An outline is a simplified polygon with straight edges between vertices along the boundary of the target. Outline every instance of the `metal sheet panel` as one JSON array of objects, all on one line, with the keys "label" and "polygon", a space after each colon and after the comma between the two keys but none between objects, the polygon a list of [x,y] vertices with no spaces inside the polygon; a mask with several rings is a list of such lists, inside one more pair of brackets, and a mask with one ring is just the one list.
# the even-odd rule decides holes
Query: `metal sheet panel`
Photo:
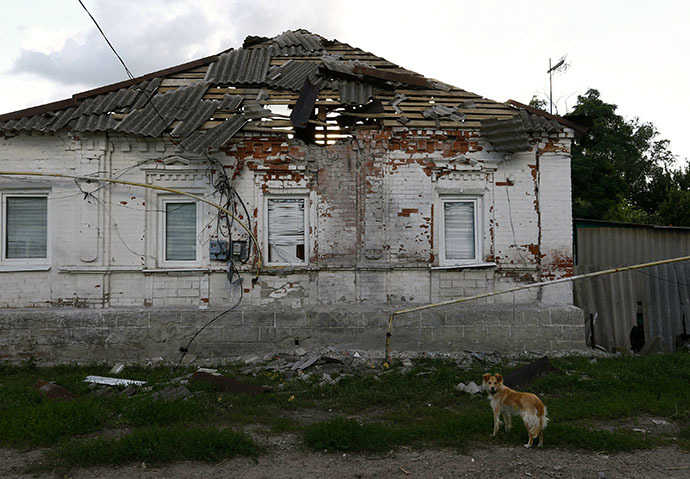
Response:
[{"label": "metal sheet panel", "polygon": [[491,142],[497,152],[516,152],[529,151],[530,147],[528,135],[521,117],[517,116],[509,119],[487,119],[481,121],[481,135]]},{"label": "metal sheet panel", "polygon": [[221,147],[240,130],[248,120],[244,115],[236,115],[218,126],[205,132],[198,132],[188,137],[180,143],[181,148],[187,151],[199,153],[206,153],[209,149],[213,149]]},{"label": "metal sheet panel", "polygon": [[199,83],[199,85],[179,88],[169,92],[156,95],[144,108],[133,111],[123,119],[117,127],[118,131],[138,134],[146,136],[158,136],[175,120],[184,120],[200,102],[208,87],[207,83]]},{"label": "metal sheet panel", "polygon": [[[594,329],[596,342],[609,350],[619,347],[626,349],[630,348],[629,332],[636,323],[637,301],[641,302],[647,342],[656,335],[662,337],[662,348],[670,352],[674,349],[676,336],[690,330],[690,262],[683,262],[582,280],[575,281],[575,304],[585,311],[586,319],[592,314],[599,315]],[[686,255],[690,254],[690,228],[671,228],[650,226],[587,222],[585,226],[577,226],[577,263],[575,273],[580,274]]]},{"label": "metal sheet panel", "polygon": [[267,84],[273,87],[283,88],[295,91],[300,91],[306,79],[310,78],[312,82],[315,82],[315,76],[318,72],[319,64],[315,62],[290,60],[281,66],[273,68],[269,71],[266,77]]},{"label": "metal sheet panel", "polygon": [[102,114],[82,115],[73,120],[69,123],[70,127],[73,131],[84,132],[91,132],[112,130],[117,126],[117,122],[113,119],[111,114],[103,113]]},{"label": "metal sheet panel", "polygon": [[206,121],[211,118],[222,102],[203,100],[191,112],[186,119],[181,122],[172,130],[171,135],[180,138],[185,138],[191,134]]},{"label": "metal sheet panel", "polygon": [[207,79],[214,84],[260,84],[264,82],[272,54],[272,49],[265,49],[233,50],[221,55],[216,63],[211,66]]},{"label": "metal sheet panel", "polygon": [[305,31],[299,30],[295,31],[287,31],[273,38],[273,43],[279,47],[300,46],[310,51],[318,51],[323,50],[323,45],[320,37]]},{"label": "metal sheet panel", "polygon": [[341,103],[351,105],[362,105],[368,103],[370,99],[374,97],[374,90],[372,85],[367,83],[345,80],[339,80],[332,82],[333,87],[337,88]]}]

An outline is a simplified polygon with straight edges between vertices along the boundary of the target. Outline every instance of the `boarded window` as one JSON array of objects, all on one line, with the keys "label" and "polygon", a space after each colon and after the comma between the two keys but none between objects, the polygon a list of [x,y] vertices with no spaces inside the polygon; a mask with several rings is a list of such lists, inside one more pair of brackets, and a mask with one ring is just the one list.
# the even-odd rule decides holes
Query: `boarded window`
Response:
[{"label": "boarded window", "polygon": [[165,202],[165,257],[166,261],[193,261],[197,259],[197,218],[196,220],[197,207],[195,203],[187,202]]},{"label": "boarded window", "polygon": [[447,200],[443,202],[444,246],[444,256],[446,261],[451,262],[465,261],[478,259],[476,239],[477,237],[477,222],[476,201],[472,200],[468,201],[453,201]]},{"label": "boarded window", "polygon": [[305,208],[305,198],[272,198],[267,200],[268,259],[268,263],[302,264],[306,262]]},{"label": "boarded window", "polygon": [[19,197],[6,197],[6,212],[5,225],[6,229],[5,242],[6,259],[24,259],[47,258],[47,197],[39,197],[17,196]]}]

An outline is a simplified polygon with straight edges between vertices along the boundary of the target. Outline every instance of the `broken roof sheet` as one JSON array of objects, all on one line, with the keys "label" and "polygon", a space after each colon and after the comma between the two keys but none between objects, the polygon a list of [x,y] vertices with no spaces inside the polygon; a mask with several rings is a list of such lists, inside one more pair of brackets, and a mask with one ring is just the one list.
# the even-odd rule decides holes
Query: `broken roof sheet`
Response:
[{"label": "broken roof sheet", "polygon": [[272,39],[273,44],[279,47],[290,47],[299,46],[308,51],[319,51],[323,50],[323,44],[320,36],[311,33],[304,30],[299,30],[295,31],[286,31]]},{"label": "broken roof sheet", "polygon": [[[284,136],[294,131],[292,122],[286,118],[284,107],[292,109],[297,105],[305,109],[299,115],[299,126],[311,121],[317,109],[336,116],[345,115],[335,123],[345,132],[357,126],[353,118],[366,118],[369,125],[376,125],[381,128],[405,126],[409,128],[457,130],[478,129],[482,121],[490,119],[507,120],[519,114],[516,109],[404,69],[382,58],[335,40],[329,40],[304,30],[286,31],[274,38],[248,37],[243,48],[232,50],[139,77],[74,95],[69,99],[0,116],[0,131],[13,132],[26,131],[53,132],[63,128],[78,131],[112,131],[145,136],[173,135],[184,146],[199,152],[220,147],[242,128],[259,120],[260,129]],[[554,125],[550,120],[518,117],[515,128],[552,131]],[[304,85],[312,85],[309,102],[305,102]],[[271,113],[273,105],[282,105],[281,115]],[[379,108],[360,108],[375,101]],[[497,128],[510,129],[502,122]]]},{"label": "broken roof sheet", "polygon": [[185,120],[197,107],[208,87],[207,83],[200,83],[195,86],[181,87],[175,90],[152,97],[150,101],[141,108],[131,111],[120,123],[117,127],[118,131],[130,133],[135,133],[146,136],[158,136],[175,120]]},{"label": "broken roof sheet", "polygon": [[290,60],[280,66],[273,67],[266,76],[266,83],[272,87],[283,88],[295,91],[300,91],[304,83],[305,79],[309,78],[314,80],[319,68],[319,64],[315,62],[307,61]]},{"label": "broken roof sheet", "polygon": [[515,152],[528,151],[530,147],[529,141],[530,133],[557,133],[562,131],[563,126],[557,121],[522,110],[517,110],[518,114],[511,118],[505,119],[486,119],[481,122],[481,134],[492,143],[496,151],[503,152]]}]

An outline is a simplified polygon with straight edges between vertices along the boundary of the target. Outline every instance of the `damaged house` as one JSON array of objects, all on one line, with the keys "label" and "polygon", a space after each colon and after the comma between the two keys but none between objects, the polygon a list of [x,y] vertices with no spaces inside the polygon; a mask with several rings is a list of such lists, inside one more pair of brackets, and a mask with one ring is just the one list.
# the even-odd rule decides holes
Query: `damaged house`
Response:
[{"label": "damaged house", "polygon": [[[344,43],[297,29],[272,38],[250,37],[237,49],[72,96],[66,100],[0,115],[0,253],[2,358],[35,356],[49,361],[178,358],[180,348],[213,319],[190,346],[190,354],[202,358],[225,358],[239,354],[325,346],[383,350],[388,313],[395,310],[570,276],[573,268],[569,146],[575,130],[566,120],[514,104],[499,103],[408,70]],[[397,320],[395,348],[416,351],[560,349],[584,346],[583,313],[573,306],[572,284],[565,283],[407,315]]]}]

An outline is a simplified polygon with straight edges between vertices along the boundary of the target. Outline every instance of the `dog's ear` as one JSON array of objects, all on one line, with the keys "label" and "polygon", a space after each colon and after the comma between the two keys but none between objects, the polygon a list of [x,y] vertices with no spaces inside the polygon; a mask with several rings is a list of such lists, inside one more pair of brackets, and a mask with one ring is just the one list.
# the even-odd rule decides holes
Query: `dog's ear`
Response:
[{"label": "dog's ear", "polygon": [[489,382],[488,381],[491,376],[491,374],[490,373],[486,373],[482,376],[483,378],[483,383]]},{"label": "dog's ear", "polygon": [[502,383],[503,382],[503,378],[501,374],[497,373],[496,372],[495,376],[497,380],[498,383]]}]

